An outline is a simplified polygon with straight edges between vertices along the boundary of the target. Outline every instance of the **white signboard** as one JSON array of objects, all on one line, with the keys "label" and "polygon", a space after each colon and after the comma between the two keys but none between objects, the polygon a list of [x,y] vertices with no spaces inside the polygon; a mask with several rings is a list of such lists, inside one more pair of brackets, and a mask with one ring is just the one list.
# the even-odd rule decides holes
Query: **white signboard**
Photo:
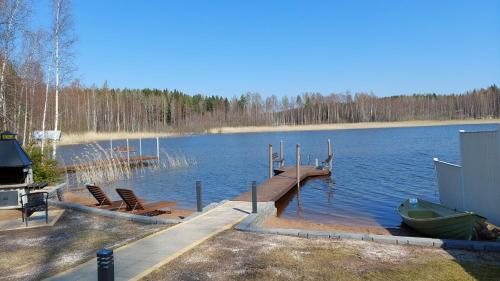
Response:
[{"label": "white signboard", "polygon": [[58,131],[49,130],[45,131],[34,131],[33,134],[33,138],[37,140],[44,140],[42,139],[48,140],[59,141],[61,136],[61,131]]}]

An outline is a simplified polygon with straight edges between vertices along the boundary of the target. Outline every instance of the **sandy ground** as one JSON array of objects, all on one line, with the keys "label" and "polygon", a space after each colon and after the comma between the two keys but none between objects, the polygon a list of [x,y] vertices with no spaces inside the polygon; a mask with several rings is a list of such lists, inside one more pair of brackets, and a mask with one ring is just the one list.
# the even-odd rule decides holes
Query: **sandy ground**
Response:
[{"label": "sandy ground", "polygon": [[115,248],[153,233],[170,226],[163,225],[143,224],[121,220],[101,217],[71,210],[67,210],[55,225],[51,227],[37,228],[0,232],[0,280],[39,280],[69,268],[93,258],[97,250],[104,247],[109,248]]},{"label": "sandy ground", "polygon": [[304,220],[293,219],[288,219],[277,217],[269,217],[262,225],[262,227],[279,228],[299,229],[303,229],[323,231],[341,232],[360,233],[367,233],[383,235],[412,236],[420,236],[414,232],[410,229],[402,228],[386,228],[374,226],[357,226],[337,224],[322,223],[318,223]]},{"label": "sandy ground", "polygon": [[9,220],[17,218],[21,218],[22,214],[21,211],[16,209],[17,210],[0,210],[0,220]]},{"label": "sandy ground", "polygon": [[500,275],[500,253],[478,252],[455,250],[446,251],[442,249],[428,248],[413,246],[378,244],[373,242],[323,239],[312,239],[275,235],[248,233],[230,230],[211,239],[169,263],[145,278],[145,280],[399,280],[497,280]]},{"label": "sandy ground", "polygon": [[[64,195],[64,201],[69,202],[85,205],[91,205],[96,203],[95,199],[92,199],[89,194],[89,196],[85,196],[83,192],[65,192]],[[159,217],[170,218],[184,218],[188,216],[194,212],[194,210],[190,209],[184,209],[173,207],[174,208],[170,208],[171,212],[170,214],[164,214],[157,216]]]},{"label": "sandy ground", "polygon": [[[471,120],[459,120],[437,121],[415,121],[393,122],[373,122],[351,123],[322,124],[316,125],[273,126],[258,126],[236,127],[228,127],[214,128],[206,131],[207,134],[221,134],[244,133],[267,132],[309,131],[352,129],[385,128],[416,127],[423,126],[436,126],[462,124],[481,124],[500,123],[500,119],[473,119]],[[162,137],[172,137],[184,135],[193,135],[188,133],[183,134],[172,132],[163,133],[149,132],[104,132],[100,133],[90,132],[84,133],[71,133],[67,134],[63,133],[59,144],[62,145],[85,143],[97,141],[106,141],[130,138],[129,139]]]}]

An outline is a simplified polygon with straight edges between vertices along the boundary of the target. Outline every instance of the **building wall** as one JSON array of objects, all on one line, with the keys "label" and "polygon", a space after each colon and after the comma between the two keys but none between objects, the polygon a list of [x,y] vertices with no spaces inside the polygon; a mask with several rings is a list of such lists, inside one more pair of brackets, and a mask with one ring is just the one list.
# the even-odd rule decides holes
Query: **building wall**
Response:
[{"label": "building wall", "polygon": [[464,206],[463,198],[463,191],[464,193],[462,178],[462,170],[460,166],[441,161],[434,159],[435,167],[439,190],[440,198],[440,203],[450,208],[459,210],[463,210]]},{"label": "building wall", "polygon": [[467,211],[474,211],[488,218],[488,220],[497,225],[500,225],[500,130],[495,131],[475,132],[460,132],[460,142],[462,169],[463,190],[463,200],[464,204],[463,209]]}]

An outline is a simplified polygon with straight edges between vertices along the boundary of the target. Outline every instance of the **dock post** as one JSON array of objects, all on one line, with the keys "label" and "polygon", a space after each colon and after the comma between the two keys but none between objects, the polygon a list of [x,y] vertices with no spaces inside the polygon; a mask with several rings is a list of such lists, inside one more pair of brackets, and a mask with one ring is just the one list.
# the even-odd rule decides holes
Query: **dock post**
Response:
[{"label": "dock post", "polygon": [[156,137],[156,141],[157,153],[157,159],[159,162],[160,158],[159,145],[159,137]]},{"label": "dock post", "polygon": [[127,137],[126,141],[127,153],[127,163],[130,167],[130,151],[129,144],[129,140]]},{"label": "dock post", "polygon": [[114,140],[110,139],[110,155],[113,156],[113,141]]},{"label": "dock post", "polygon": [[318,167],[319,166],[319,162],[317,157],[315,160],[315,167]]},{"label": "dock post", "polygon": [[[328,157],[329,159],[332,154],[331,143],[330,139],[329,138],[328,141]],[[328,162],[328,166],[331,170],[332,166],[331,168],[332,164],[332,160],[330,160],[329,164]]]},{"label": "dock post", "polygon": [[252,181],[252,213],[257,213],[257,188],[256,181]]},{"label": "dock post", "polygon": [[296,146],[296,174],[297,186],[299,189],[300,183],[300,146],[298,143]]},{"label": "dock post", "polygon": [[283,140],[280,140],[280,168],[284,166],[284,155]]},{"label": "dock post", "polygon": [[142,156],[142,139],[140,136],[139,141],[139,151],[141,158]]},{"label": "dock post", "polygon": [[197,208],[197,212],[201,212],[203,211],[202,202],[201,184],[201,183],[202,182],[198,180],[197,182],[196,180],[196,192]]},{"label": "dock post", "polygon": [[271,179],[273,176],[273,164],[272,153],[273,155],[272,151],[273,150],[272,148],[272,144],[269,144],[269,178]]}]

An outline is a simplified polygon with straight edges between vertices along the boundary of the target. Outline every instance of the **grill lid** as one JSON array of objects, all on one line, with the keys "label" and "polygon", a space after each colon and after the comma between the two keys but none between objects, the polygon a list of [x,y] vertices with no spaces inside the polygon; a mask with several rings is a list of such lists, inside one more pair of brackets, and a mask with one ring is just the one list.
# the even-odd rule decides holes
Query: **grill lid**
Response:
[{"label": "grill lid", "polygon": [[[32,165],[32,161],[24,150],[15,138],[5,138],[1,137],[0,140],[0,168],[11,167],[26,167]],[[1,134],[3,136],[5,132]],[[13,135],[10,131],[9,133]]]}]

